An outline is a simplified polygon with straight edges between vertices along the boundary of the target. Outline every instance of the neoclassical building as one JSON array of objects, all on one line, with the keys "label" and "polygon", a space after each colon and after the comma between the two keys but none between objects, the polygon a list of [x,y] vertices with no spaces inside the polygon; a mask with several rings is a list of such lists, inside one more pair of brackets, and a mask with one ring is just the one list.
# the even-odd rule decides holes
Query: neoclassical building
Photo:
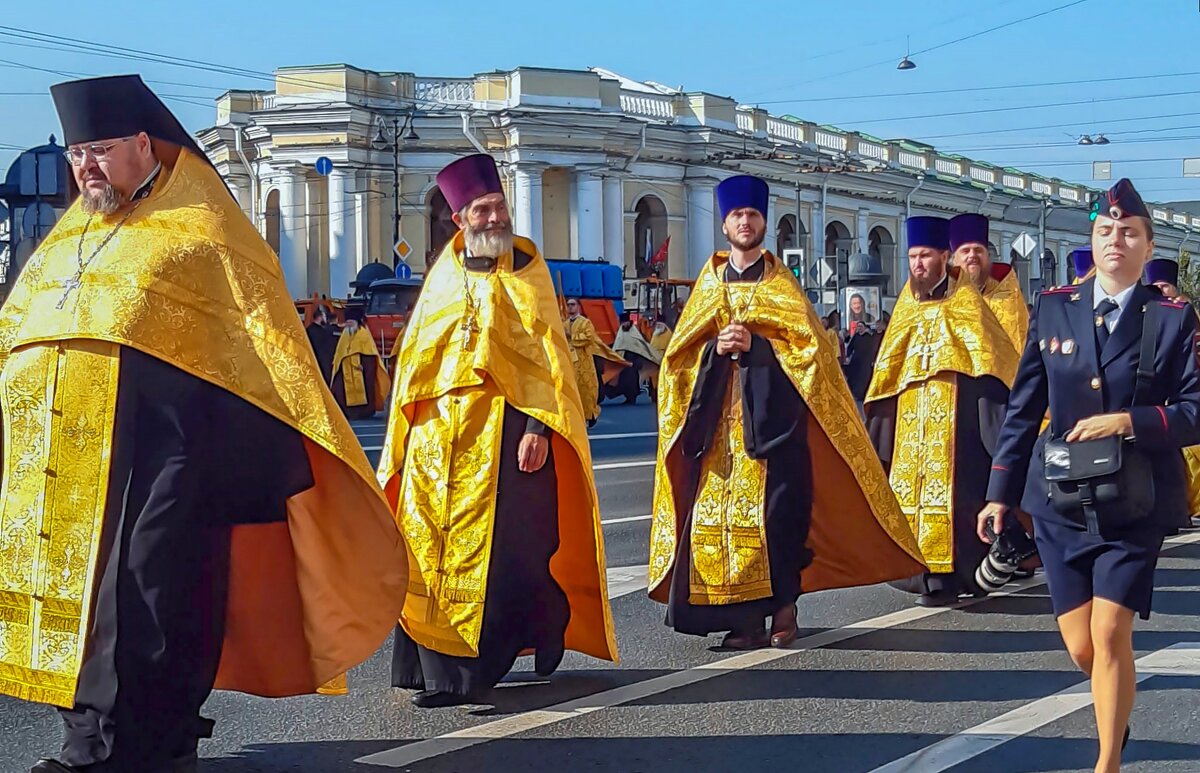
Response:
[{"label": "neoclassical building", "polygon": [[[446,204],[435,184],[435,172],[460,155],[487,151],[500,161],[517,233],[533,237],[547,257],[608,261],[624,267],[627,279],[646,274],[648,261],[669,237],[668,274],[690,278],[722,240],[714,199],[715,184],[732,174],[754,173],[772,184],[767,246],[778,252],[800,248],[808,260],[823,258],[844,284],[854,254],[877,258],[886,297],[893,297],[908,276],[903,226],[905,215],[980,212],[991,218],[991,243],[1000,259],[1013,262],[1027,294],[1068,280],[1068,253],[1088,240],[1088,194],[1095,189],[938,151],[915,140],[887,140],[745,106],[732,98],[632,81],[605,70],[518,69],[450,79],[367,71],[344,64],[280,68],[273,91],[230,91],[217,100],[216,125],[199,133],[199,139],[247,212],[278,252],[293,295],[320,293],[345,296],[358,269],[376,260],[392,264],[396,233],[411,250],[406,262],[420,275],[427,255],[439,249],[454,230]],[[1176,258],[1200,217],[1152,204],[1159,256]],[[1026,258],[1015,248],[1024,233],[1038,243]]]}]

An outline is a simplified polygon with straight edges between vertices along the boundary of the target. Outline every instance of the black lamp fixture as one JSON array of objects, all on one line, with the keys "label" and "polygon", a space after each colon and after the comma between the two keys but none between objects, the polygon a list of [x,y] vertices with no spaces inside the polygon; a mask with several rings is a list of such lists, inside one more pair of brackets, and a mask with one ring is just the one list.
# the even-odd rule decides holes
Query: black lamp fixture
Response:
[{"label": "black lamp fixture", "polygon": [[897,70],[910,70],[915,69],[917,65],[908,57],[911,52],[911,48],[908,36],[906,36],[906,54],[897,65]]},{"label": "black lamp fixture", "polygon": [[[1090,136],[1085,134],[1078,140],[1077,144],[1082,145],[1091,145],[1096,144],[1094,140]],[[1105,139],[1105,144],[1109,140]]]},{"label": "black lamp fixture", "polygon": [[1107,145],[1111,141],[1102,134],[1098,134],[1093,140],[1093,144],[1098,145]]}]

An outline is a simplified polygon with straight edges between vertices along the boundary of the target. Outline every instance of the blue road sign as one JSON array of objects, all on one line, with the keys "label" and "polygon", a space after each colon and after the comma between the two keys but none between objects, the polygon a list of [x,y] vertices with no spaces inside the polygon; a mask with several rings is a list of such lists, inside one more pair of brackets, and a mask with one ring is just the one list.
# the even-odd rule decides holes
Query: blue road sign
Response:
[{"label": "blue road sign", "polygon": [[315,169],[317,173],[323,176],[327,175],[333,170],[333,162],[327,157],[322,156],[317,159],[315,163]]},{"label": "blue road sign", "polygon": [[409,279],[412,275],[411,269],[405,262],[401,261],[396,266],[395,271],[397,278],[404,279]]}]

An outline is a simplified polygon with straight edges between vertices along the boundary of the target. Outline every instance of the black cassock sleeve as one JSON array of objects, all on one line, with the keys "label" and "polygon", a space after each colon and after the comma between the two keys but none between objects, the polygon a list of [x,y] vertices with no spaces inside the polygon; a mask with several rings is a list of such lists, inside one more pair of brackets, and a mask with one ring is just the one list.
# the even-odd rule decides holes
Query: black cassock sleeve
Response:
[{"label": "black cassock sleeve", "polygon": [[803,433],[806,429],[807,407],[777,359],[769,341],[759,335],[752,335],[750,351],[742,354],[736,364],[728,355],[717,355],[715,339],[706,345],[681,436],[681,451],[685,458],[699,459],[710,446],[721,420],[725,394],[731,375],[735,370],[742,386],[745,450],[751,458],[762,459]]}]

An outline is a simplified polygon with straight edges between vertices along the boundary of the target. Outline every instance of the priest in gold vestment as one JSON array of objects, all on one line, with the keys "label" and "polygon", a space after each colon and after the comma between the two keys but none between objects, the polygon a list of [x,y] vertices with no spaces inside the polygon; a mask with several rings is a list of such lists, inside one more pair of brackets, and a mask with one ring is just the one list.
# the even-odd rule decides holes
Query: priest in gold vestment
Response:
[{"label": "priest in gold vestment", "polygon": [[369,330],[359,320],[351,318],[347,322],[338,340],[332,363],[331,389],[335,398],[349,419],[358,420],[371,418],[378,412],[385,409],[387,396],[391,387],[389,375]]},{"label": "priest in gold vestment", "polygon": [[982,504],[990,471],[991,455],[1019,358],[1012,342],[965,270],[949,267],[948,222],[942,218],[919,216],[907,220],[910,278],[900,293],[877,358],[864,406],[871,439],[889,475],[892,488],[915,534],[930,571],[899,586],[919,594],[918,605],[935,606],[954,604],[962,593],[978,593],[973,574],[989,548],[975,533],[975,518]]},{"label": "priest in gold vestment", "polygon": [[198,738],[209,736],[213,724],[198,713],[213,686],[271,697],[314,693],[372,654],[387,637],[405,586],[404,547],[364,455],[326,387],[286,289],[278,260],[243,214],[198,146],[136,75],[68,82],[52,87],[79,196],[30,258],[0,313],[0,411],[3,421],[3,497],[0,509],[0,693],[60,707],[66,735],[59,757],[37,762],[34,773],[77,771],[195,772]]},{"label": "priest in gold vestment", "polygon": [[667,624],[682,633],[698,635],[727,632],[722,645],[733,650],[788,646],[798,636],[796,601],[802,592],[870,584],[912,576],[924,568],[915,542],[872,450],[838,363],[837,351],[791,273],[775,256],[763,249],[768,185],[755,177],[737,176],[720,183],[716,191],[731,251],[716,253],[704,266],[676,328],[660,372],[659,436],[649,571],[649,595],[667,606]]},{"label": "priest in gold vestment", "polygon": [[460,227],[428,274],[402,343],[388,429],[377,475],[410,549],[410,584],[397,631],[392,667],[392,686],[415,690],[413,703],[428,708],[483,701],[522,653],[532,653],[538,675],[553,673],[567,648],[610,661],[617,655],[607,592],[603,542],[584,416],[548,268],[531,241],[514,236],[495,161],[481,153],[458,160],[438,173],[438,184]]},{"label": "priest in gold vestment", "polygon": [[566,329],[578,390],[582,400],[588,427],[594,426],[601,412],[599,402],[602,398],[601,381],[610,382],[616,381],[621,371],[629,365],[599,337],[593,322],[582,313],[582,305],[578,298],[571,298],[566,301],[567,314]]},{"label": "priest in gold vestment", "polygon": [[949,221],[949,243],[953,254],[951,264],[962,269],[976,286],[1008,337],[1018,355],[1023,351],[1029,324],[1029,310],[1012,264],[993,262],[988,246],[989,219],[981,214],[965,213],[956,216]]}]

